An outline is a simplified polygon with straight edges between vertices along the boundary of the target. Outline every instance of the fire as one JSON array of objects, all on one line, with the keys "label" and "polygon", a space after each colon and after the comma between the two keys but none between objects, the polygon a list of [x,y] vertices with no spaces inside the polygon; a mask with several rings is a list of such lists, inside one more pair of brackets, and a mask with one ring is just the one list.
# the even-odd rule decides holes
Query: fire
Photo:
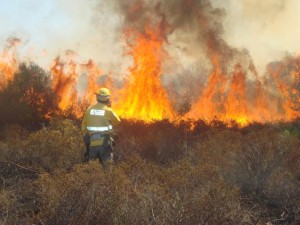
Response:
[{"label": "fire", "polygon": [[0,91],[6,84],[6,83],[12,80],[16,71],[18,70],[18,62],[16,56],[16,48],[17,46],[20,42],[20,40],[16,38],[13,38],[8,40],[8,44],[6,48],[3,51],[0,56]]},{"label": "fire", "polygon": [[234,71],[229,88],[229,90],[226,101],[225,102],[225,108],[226,114],[225,119],[228,120],[233,120],[235,121],[242,126],[247,125],[252,118],[252,116],[249,112],[248,107],[249,103],[246,97],[246,79],[245,74],[242,69],[241,65],[237,64]]},{"label": "fire", "polygon": [[[172,118],[174,113],[166,92],[162,86],[160,78],[162,74],[162,63],[166,54],[163,48],[164,40],[160,35],[160,31],[153,27],[149,26],[145,30],[145,34],[140,33],[133,31],[129,31],[127,34],[127,42],[130,48],[129,53],[133,59],[133,66],[129,68],[130,74],[129,80],[125,83],[124,87],[120,93],[120,97],[118,103],[115,107],[117,112],[124,118],[138,119],[146,121],[159,120],[166,118]],[[132,43],[128,42],[132,39]]]},{"label": "fire", "polygon": [[295,58],[287,58],[279,65],[275,68],[269,68],[269,72],[274,80],[275,84],[280,96],[280,103],[282,106],[285,113],[285,117],[289,120],[295,119],[300,116],[300,103],[299,99],[300,93],[300,56]]},{"label": "fire", "polygon": [[[78,118],[80,118],[83,116],[84,110],[87,106],[95,102],[95,93],[98,88],[97,79],[101,76],[101,71],[95,64],[91,59],[85,64],[76,63],[71,57],[66,62],[59,57],[55,58],[53,65],[50,70],[53,77],[52,90],[57,94],[58,98],[58,106],[62,113],[66,115],[71,113],[73,115]],[[88,75],[87,76],[87,85],[83,92],[84,93],[79,94],[78,89],[79,80],[84,74]]]},{"label": "fire", "polygon": [[210,121],[215,118],[228,123],[234,121],[241,126],[245,126],[253,121],[260,122],[283,120],[293,120],[300,116],[299,93],[300,76],[299,63],[292,60],[287,60],[277,67],[269,70],[268,73],[274,81],[265,79],[263,83],[259,80],[255,70],[254,73],[256,79],[252,81],[253,91],[247,81],[247,72],[237,63],[231,76],[224,75],[220,68],[220,61],[217,55],[212,58],[213,69],[206,86],[196,103],[192,105],[191,109],[185,116],[185,118],[196,119],[200,119]]},{"label": "fire", "polygon": [[[125,37],[128,49],[128,55],[132,57],[133,64],[129,69],[128,79],[123,84],[123,88],[115,88],[113,74],[109,74],[108,82],[99,81],[102,75],[102,71],[91,59],[85,63],[78,63],[69,51],[66,58],[58,57],[54,60],[50,70],[52,77],[51,88],[57,98],[53,102],[57,103],[57,111],[47,112],[45,98],[42,94],[35,93],[35,89],[30,89],[23,95],[29,103],[39,100],[36,106],[41,112],[45,112],[45,117],[49,118],[54,115],[72,116],[77,118],[81,118],[87,106],[95,103],[95,93],[100,86],[107,87],[112,90],[114,102],[113,107],[122,118],[142,120],[148,122],[155,120],[170,119],[176,118],[176,112],[173,108],[167,92],[162,84],[161,79],[163,72],[162,66],[168,56],[165,50],[166,38],[159,26],[153,26],[147,25],[142,32],[127,29]],[[200,119],[209,122],[217,119],[229,124],[233,121],[241,126],[245,126],[252,122],[271,122],[281,120],[292,120],[300,117],[300,57],[286,57],[283,61],[271,64],[267,68],[265,76],[259,78],[255,68],[251,63],[247,66],[236,63],[232,69],[222,62],[223,56],[215,52],[210,52],[211,71],[208,75],[206,84],[195,94],[199,96],[195,102],[191,102],[191,108],[182,118],[193,126],[191,121]],[[16,46],[20,41],[14,38],[0,56],[0,90],[13,78],[19,66],[16,56]]]},{"label": "fire", "polygon": [[[53,109],[46,113],[45,117],[49,118],[53,115],[61,115],[66,116],[71,115],[77,118],[81,118],[86,107],[91,104],[95,103],[95,96],[94,94],[99,87],[97,79],[101,76],[101,71],[91,59],[86,63],[78,63],[74,58],[74,52],[68,50],[64,57],[58,57],[54,60],[50,70],[52,77],[51,89],[56,94],[57,100],[56,98],[58,110],[53,111]],[[7,46],[0,55],[0,90],[4,88],[8,82],[14,79],[14,75],[18,70],[20,64],[16,56],[17,46],[20,42],[18,38],[8,39]],[[24,99],[35,97],[35,99],[29,99],[28,102],[34,101],[42,108],[42,104],[46,104],[43,96],[39,96],[38,93],[34,93],[34,89],[29,89],[23,96]],[[83,75],[86,75],[87,84],[84,90],[80,94],[78,90],[79,82]]]},{"label": "fire", "polygon": [[213,64],[213,68],[211,73],[206,87],[203,91],[198,101],[192,106],[190,111],[186,114],[185,118],[196,119],[201,119],[209,121],[213,119],[222,117],[221,106],[223,99],[222,99],[225,91],[225,87],[226,79],[223,75],[220,68],[220,60],[218,56],[214,56],[212,59]]},{"label": "fire", "polygon": [[201,94],[199,100],[194,104],[189,112],[185,116],[185,118],[194,119],[201,119],[207,121],[212,121],[213,119],[217,119],[225,122],[229,122],[234,121],[242,126],[248,125],[247,124],[252,121],[252,116],[249,112],[248,108],[248,104],[246,96],[246,78],[241,66],[240,64],[235,65],[234,71],[231,78],[226,77],[221,71],[220,58],[218,55],[214,55],[211,59],[213,66],[207,85]]},{"label": "fire", "polygon": [[70,61],[66,63],[62,62],[60,58],[59,57],[55,59],[54,64],[51,68],[51,74],[53,75],[53,79],[52,88],[57,95],[58,97],[58,106],[62,111],[66,111],[74,106],[76,108],[72,111],[77,117],[81,116],[81,111],[78,107],[78,95],[76,86],[78,82],[77,64],[73,63],[75,62],[71,60]]},{"label": "fire", "polygon": [[23,100],[33,106],[35,106],[37,111],[42,112],[44,113],[44,117],[47,119],[49,119],[52,117],[53,111],[52,111],[48,109],[44,110],[47,103],[46,102],[45,98],[45,93],[40,93],[36,92],[32,87],[28,89],[22,98],[21,101],[22,102]]}]

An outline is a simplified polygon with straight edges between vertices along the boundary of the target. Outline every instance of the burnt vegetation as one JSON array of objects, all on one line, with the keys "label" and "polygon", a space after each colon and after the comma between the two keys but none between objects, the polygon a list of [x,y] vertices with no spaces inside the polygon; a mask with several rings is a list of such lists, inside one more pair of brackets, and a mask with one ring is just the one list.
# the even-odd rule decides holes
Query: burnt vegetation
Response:
[{"label": "burnt vegetation", "polygon": [[[0,93],[1,110],[0,169],[0,224],[145,224],[300,224],[300,119],[288,123],[280,122],[273,124],[251,124],[241,129],[234,123],[229,126],[217,120],[209,123],[200,120],[172,123],[166,120],[146,124],[141,121],[122,120],[114,151],[115,159],[114,165],[110,170],[104,171],[97,162],[86,162],[84,158],[85,149],[79,129],[80,121],[63,117],[45,117],[50,112],[55,112],[56,106],[55,94],[50,91],[50,76],[44,71],[34,64],[27,65],[22,64],[14,79]],[[32,99],[44,99],[42,106]]]}]

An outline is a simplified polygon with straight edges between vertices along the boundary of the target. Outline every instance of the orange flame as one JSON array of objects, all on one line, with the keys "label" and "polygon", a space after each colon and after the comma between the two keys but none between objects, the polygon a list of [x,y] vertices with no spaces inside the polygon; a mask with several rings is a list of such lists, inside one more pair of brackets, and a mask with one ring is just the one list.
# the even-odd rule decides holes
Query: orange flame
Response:
[{"label": "orange flame", "polygon": [[251,115],[249,114],[247,98],[246,97],[246,79],[245,74],[242,70],[242,67],[238,64],[237,64],[231,80],[231,83],[229,88],[229,92],[225,101],[225,112],[226,110],[225,120],[233,120],[235,121],[242,126],[247,124],[251,119]]},{"label": "orange flame", "polygon": [[281,105],[284,111],[285,118],[288,120],[294,119],[300,116],[300,103],[299,99],[300,93],[300,66],[299,68],[300,61],[300,57],[292,59],[287,58],[278,66],[277,70],[270,69],[270,73],[273,78],[278,91],[281,98]]},{"label": "orange flame", "polygon": [[[276,70],[269,71],[274,80],[275,89],[269,82],[265,81],[263,86],[259,80],[255,71],[254,72],[256,78],[254,92],[254,94],[249,94],[249,84],[247,86],[246,73],[241,66],[237,64],[230,79],[221,73],[219,61],[219,56],[212,57],[213,70],[210,76],[206,87],[200,96],[199,100],[192,106],[190,111],[185,116],[185,118],[197,119],[201,119],[210,121],[215,118],[225,122],[236,121],[240,126],[244,126],[254,121],[259,122],[282,120],[291,120],[300,116],[299,92],[300,76],[300,71],[298,67],[290,71],[285,68],[294,62],[285,62]],[[285,73],[285,80],[279,77],[281,73]]]},{"label": "orange flame", "polygon": [[[65,62],[59,58],[56,58],[52,67],[51,68],[51,73],[53,76],[52,90],[57,94],[58,98],[58,106],[64,115],[71,114],[78,118],[83,117],[84,109],[88,104],[92,104],[95,100],[94,94],[98,87],[97,83],[97,79],[101,73],[100,69],[96,66],[92,60],[90,60],[85,64],[81,64],[77,63],[72,59]],[[81,76],[86,73],[87,75],[87,86],[81,95],[78,92],[77,87]]]},{"label": "orange flame", "polygon": [[133,58],[133,66],[129,69],[130,73],[129,79],[125,84],[123,89],[120,93],[120,97],[118,103],[115,107],[117,112],[124,118],[140,119],[145,121],[160,120],[166,118],[173,118],[173,111],[166,92],[162,86],[160,78],[162,73],[161,69],[162,63],[166,54],[163,48],[164,39],[160,37],[159,31],[150,26],[145,29],[145,34],[138,33],[133,31],[128,31],[127,40],[133,37],[133,43],[129,45],[130,49],[129,53]]},{"label": "orange flame", "polygon": [[[226,74],[223,69],[222,56],[215,52],[211,54],[212,70],[208,78],[206,86],[197,93],[199,97],[197,101],[191,105],[190,111],[184,116],[185,120],[195,120],[200,119],[208,121],[215,119],[230,123],[234,121],[243,126],[254,121],[261,122],[281,120],[292,120],[300,116],[300,57],[294,57],[285,58],[282,62],[269,66],[265,77],[259,79],[254,67],[251,63],[248,69],[239,64],[235,65],[232,73]],[[105,86],[111,89],[115,99],[114,108],[121,117],[131,119],[137,119],[149,122],[154,120],[171,119],[175,118],[176,114],[169,99],[168,95],[161,82],[162,66],[168,55],[164,49],[165,41],[163,31],[152,26],[146,26],[143,33],[127,29],[125,37],[129,49],[128,53],[132,58],[133,64],[129,69],[128,79],[120,90],[114,87],[111,73],[108,78]],[[50,70],[53,78],[51,86],[57,97],[59,112],[49,112],[46,116],[50,118],[50,114],[71,115],[78,118],[82,117],[86,106],[95,103],[95,93],[99,87],[99,80],[102,72],[91,59],[86,63],[78,63],[71,57],[64,61],[61,56],[55,59]],[[18,68],[18,62],[16,56],[16,46],[20,41],[14,38],[9,45],[5,48],[0,57],[0,90],[13,78]],[[43,105],[45,101],[43,95],[37,95],[31,88],[26,95],[31,96],[28,102],[40,100],[37,106],[44,111]],[[254,78],[249,82],[248,72],[254,73]],[[87,79],[86,86],[82,87],[81,79]]]},{"label": "orange flame", "polygon": [[51,74],[52,72],[53,78],[52,89],[55,91],[58,96],[58,104],[59,108],[63,111],[65,111],[75,106],[74,114],[77,116],[81,113],[76,106],[78,106],[78,95],[76,86],[78,82],[78,75],[76,71],[77,65],[72,60],[67,63],[62,62],[59,57],[55,59],[54,64],[51,69]]},{"label": "orange flame", "polygon": [[223,75],[220,68],[220,60],[218,56],[212,57],[213,67],[212,73],[210,74],[207,86],[204,90],[199,99],[193,106],[192,104],[191,110],[186,114],[186,118],[195,119],[201,119],[210,121],[216,117],[219,119],[223,115],[221,111],[222,107],[221,105],[223,96],[225,91],[225,87],[226,79]]},{"label": "orange flame", "polygon": [[13,79],[15,73],[18,69],[18,62],[16,56],[16,47],[20,42],[20,40],[16,38],[11,38],[13,39],[8,40],[8,45],[3,51],[0,56],[0,90],[10,81]]}]

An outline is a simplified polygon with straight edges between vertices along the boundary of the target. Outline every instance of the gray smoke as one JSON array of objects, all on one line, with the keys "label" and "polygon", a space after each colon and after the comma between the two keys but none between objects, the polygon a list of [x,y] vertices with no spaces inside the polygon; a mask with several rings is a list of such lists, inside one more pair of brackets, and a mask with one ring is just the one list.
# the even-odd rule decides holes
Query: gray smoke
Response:
[{"label": "gray smoke", "polygon": [[[178,103],[178,99],[185,101],[196,101],[201,93],[213,68],[212,59],[217,56],[219,62],[219,66],[225,76],[230,76],[235,64],[238,63],[243,66],[246,71],[250,66],[253,66],[251,58],[247,50],[243,49],[239,50],[229,46],[223,38],[224,30],[223,25],[223,21],[226,16],[225,9],[214,7],[209,0],[170,0],[166,1],[158,0],[151,1],[137,0],[115,0],[110,6],[112,12],[117,12],[121,19],[120,34],[126,30],[132,30],[137,31],[142,34],[147,35],[146,29],[149,24],[160,28],[160,38],[165,39],[165,49],[167,50],[169,57],[164,63],[163,74],[163,82],[172,99]],[[185,102],[179,102],[179,106]],[[99,7],[104,6],[100,3]],[[188,100],[186,96],[190,96]]]}]

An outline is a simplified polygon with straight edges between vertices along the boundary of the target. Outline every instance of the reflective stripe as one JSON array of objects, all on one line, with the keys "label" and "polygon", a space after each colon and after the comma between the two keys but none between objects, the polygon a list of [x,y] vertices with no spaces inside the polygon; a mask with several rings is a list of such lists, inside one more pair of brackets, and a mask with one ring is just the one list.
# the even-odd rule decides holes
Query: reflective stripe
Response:
[{"label": "reflective stripe", "polygon": [[91,108],[90,115],[103,116],[105,115],[105,110],[100,110],[92,109]]},{"label": "reflective stripe", "polygon": [[112,126],[111,125],[107,127],[89,127],[91,126],[87,127],[87,130],[92,131],[107,131],[112,129]]}]

